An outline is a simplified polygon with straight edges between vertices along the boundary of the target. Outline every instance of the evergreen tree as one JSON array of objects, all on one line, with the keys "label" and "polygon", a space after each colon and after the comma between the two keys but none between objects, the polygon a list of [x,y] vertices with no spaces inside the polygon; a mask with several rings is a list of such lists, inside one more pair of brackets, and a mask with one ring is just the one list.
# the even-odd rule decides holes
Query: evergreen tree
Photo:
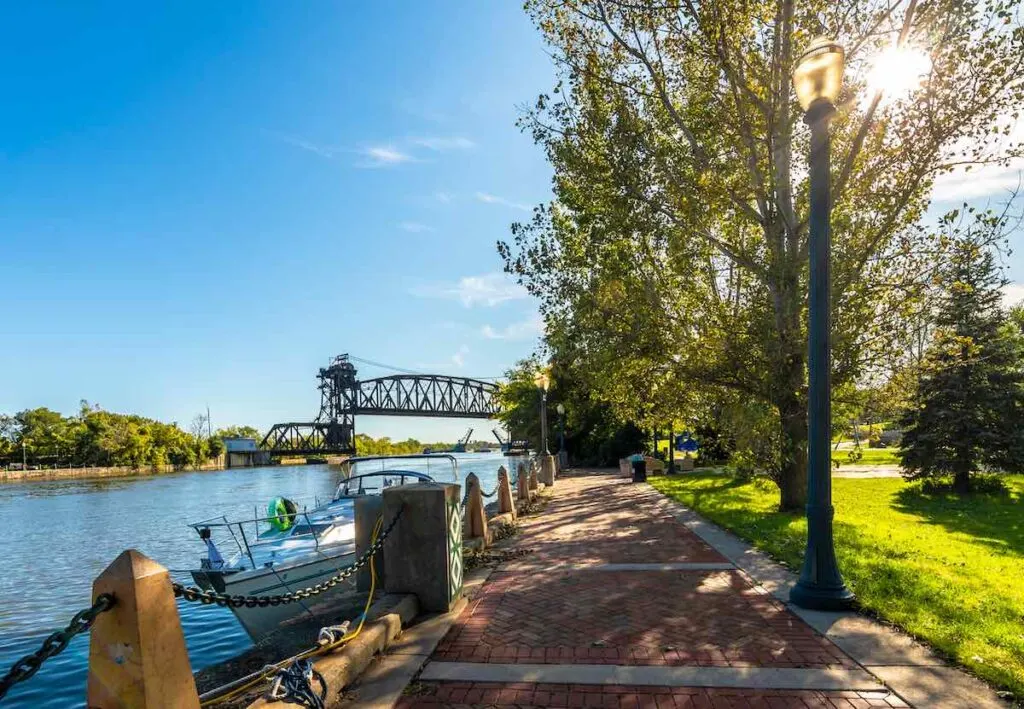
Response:
[{"label": "evergreen tree", "polygon": [[902,419],[905,430],[900,453],[905,476],[912,479],[953,476],[953,489],[959,493],[971,492],[973,474],[983,469],[1018,471],[1024,469],[1024,348],[1020,331],[1000,308],[1002,279],[991,248],[980,239],[970,235],[957,237],[952,243],[949,261],[940,269],[935,320],[935,335],[925,359],[915,402]]}]

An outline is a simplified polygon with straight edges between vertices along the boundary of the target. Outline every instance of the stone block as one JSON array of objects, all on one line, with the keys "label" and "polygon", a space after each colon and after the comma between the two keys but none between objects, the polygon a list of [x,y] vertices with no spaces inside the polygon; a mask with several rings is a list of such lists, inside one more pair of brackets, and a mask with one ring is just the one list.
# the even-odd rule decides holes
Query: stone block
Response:
[{"label": "stone block", "polygon": [[[378,495],[368,495],[356,499],[354,507],[355,515],[355,535],[356,557],[360,558],[370,547],[374,527],[383,510],[383,498]],[[357,570],[356,579],[357,591],[369,591],[371,583],[371,570],[369,564]],[[379,584],[384,587],[384,577],[385,571],[383,550],[375,556],[374,562]],[[382,523],[385,527],[391,519],[387,519]]]},{"label": "stone block", "polygon": [[385,590],[389,593],[411,593],[417,596],[421,609],[426,612],[448,612],[461,596],[463,572],[462,543],[462,518],[460,486],[456,484],[420,483],[385,489],[383,494],[384,520],[390,520],[401,508],[402,517],[384,544]]},{"label": "stone block", "polygon": [[556,456],[552,455],[544,455],[540,457],[540,465],[539,482],[548,487],[553,487],[556,476]]}]

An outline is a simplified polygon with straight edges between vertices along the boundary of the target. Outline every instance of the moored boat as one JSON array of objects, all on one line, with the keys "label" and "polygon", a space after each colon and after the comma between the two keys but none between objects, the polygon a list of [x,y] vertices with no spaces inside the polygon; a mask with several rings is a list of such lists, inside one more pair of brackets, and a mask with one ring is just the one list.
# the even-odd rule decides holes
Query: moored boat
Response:
[{"label": "moored boat", "polygon": [[[294,592],[325,582],[356,561],[355,544],[355,499],[368,495],[379,495],[389,487],[427,482],[458,482],[458,462],[452,455],[412,455],[351,458],[342,464],[343,478],[329,502],[307,510],[282,497],[271,499],[266,516],[232,521],[223,516],[190,524],[205,544],[207,553],[190,575],[201,588],[231,595],[254,596],[275,596]],[[253,641],[257,641],[274,631],[281,623],[305,611],[304,603],[298,602],[288,604],[231,608]],[[353,588],[356,578],[353,574],[325,594]]]}]

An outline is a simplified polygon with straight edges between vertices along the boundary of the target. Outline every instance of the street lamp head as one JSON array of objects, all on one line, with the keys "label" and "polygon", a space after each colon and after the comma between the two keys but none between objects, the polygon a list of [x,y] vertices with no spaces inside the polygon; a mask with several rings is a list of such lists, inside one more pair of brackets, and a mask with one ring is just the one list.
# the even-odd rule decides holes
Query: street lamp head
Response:
[{"label": "street lamp head", "polygon": [[806,111],[819,101],[825,100],[834,105],[838,97],[842,84],[845,53],[841,45],[834,41],[824,37],[817,37],[797,60],[793,75],[794,88],[801,107]]},{"label": "street lamp head", "polygon": [[561,416],[565,414],[565,408],[563,404],[559,403],[556,407],[557,413]]},{"label": "street lamp head", "polygon": [[535,375],[534,380],[535,385],[546,392],[549,388],[550,384],[550,375],[544,370],[538,370]]}]

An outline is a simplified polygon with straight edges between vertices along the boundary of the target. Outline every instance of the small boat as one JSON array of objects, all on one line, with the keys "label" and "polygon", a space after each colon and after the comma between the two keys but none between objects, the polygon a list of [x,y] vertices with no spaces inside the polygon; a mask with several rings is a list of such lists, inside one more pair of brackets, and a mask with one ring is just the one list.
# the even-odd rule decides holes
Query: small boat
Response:
[{"label": "small boat", "polygon": [[[232,595],[271,596],[294,592],[324,582],[355,561],[355,499],[368,495],[379,495],[389,487],[427,482],[458,482],[458,463],[454,455],[429,455],[353,457],[342,464],[343,477],[330,501],[307,511],[282,496],[271,500],[266,516],[237,521],[221,516],[190,524],[206,546],[207,555],[201,558],[199,568],[190,571],[194,581],[203,589]],[[253,641],[258,641],[272,632],[283,622],[304,612],[306,606],[302,601],[274,606],[231,608]],[[353,588],[356,580],[353,574],[325,595]]]}]

